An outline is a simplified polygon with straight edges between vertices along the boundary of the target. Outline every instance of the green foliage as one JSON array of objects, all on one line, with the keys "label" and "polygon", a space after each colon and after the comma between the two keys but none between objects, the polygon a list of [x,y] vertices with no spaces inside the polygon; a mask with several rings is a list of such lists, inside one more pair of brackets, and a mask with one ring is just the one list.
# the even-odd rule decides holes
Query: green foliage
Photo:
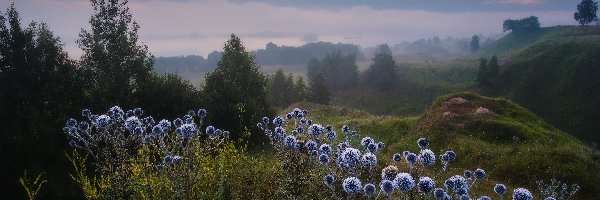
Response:
[{"label": "green foliage", "polygon": [[304,82],[303,77],[299,76],[296,80],[296,81],[293,88],[293,93],[291,93],[297,96],[292,96],[292,97],[296,102],[303,101],[307,98],[307,87],[305,83]]},{"label": "green foliage", "polygon": [[376,52],[373,62],[370,67],[365,73],[366,81],[369,85],[375,88],[382,90],[387,90],[393,87],[396,82],[397,72],[397,65],[393,59],[391,50],[387,44],[379,45],[379,48]]},{"label": "green foliage", "polygon": [[508,19],[503,22],[503,30],[506,31],[510,30],[514,32],[527,32],[534,31],[540,29],[540,24],[538,20],[538,17],[534,16],[529,17],[516,20]]},{"label": "green foliage", "polygon": [[593,0],[582,0],[577,6],[577,12],[574,13],[574,19],[580,23],[581,25],[585,25],[595,21],[598,21],[598,18],[596,14],[598,9],[598,3]]},{"label": "green foliage", "polygon": [[25,170],[23,177],[19,177],[19,181],[22,187],[25,189],[27,196],[29,200],[35,200],[37,196],[42,187],[48,181],[44,178],[43,177],[44,173],[43,172],[37,175],[35,179],[36,180],[31,180],[28,176],[27,178],[27,173]]},{"label": "green foliage", "polygon": [[[234,138],[238,138],[245,134],[249,134],[254,129],[256,123],[263,116],[267,116],[274,113],[268,100],[267,91],[267,80],[255,63],[252,55],[247,51],[238,37],[232,34],[229,40],[225,43],[224,52],[217,68],[206,76],[206,84],[203,89],[204,95],[203,106],[213,114],[208,116],[210,121],[215,125],[231,132]],[[259,142],[262,135],[252,134],[251,139],[254,142]]]},{"label": "green foliage", "polygon": [[264,49],[259,49],[251,53],[255,56],[255,61],[260,65],[294,65],[305,64],[314,58],[320,59],[324,58],[328,54],[338,51],[344,54],[355,54],[359,60],[364,60],[365,58],[361,50],[359,45],[347,44],[324,42],[320,42],[308,43],[298,47],[290,46],[279,46],[271,42],[269,42]]},{"label": "green foliage", "polygon": [[303,101],[306,97],[306,86],[303,81],[302,77],[298,77],[295,85],[293,75],[289,74],[286,78],[282,69],[278,69],[276,73],[271,77],[269,84],[269,95],[273,106],[280,107],[280,108],[289,106],[293,102]]},{"label": "green foliage", "polygon": [[309,83],[308,97],[308,101],[310,102],[328,105],[331,100],[331,93],[328,88],[327,84],[324,78],[320,75],[316,75]]},{"label": "green foliage", "polygon": [[470,42],[470,48],[471,52],[474,52],[480,49],[480,37],[478,35],[474,35],[473,37],[472,35],[472,38]]},{"label": "green foliage", "polygon": [[334,91],[343,90],[353,88],[357,84],[358,76],[358,68],[355,62],[356,58],[356,54],[351,54],[345,55],[340,51],[328,54],[321,60],[313,59],[308,63],[307,68],[307,76],[309,80],[313,80],[317,75],[320,75],[326,80],[328,88]]},{"label": "green foliage", "polygon": [[91,82],[91,91],[96,108],[104,108],[114,105],[131,106],[137,103],[134,98],[131,98],[141,85],[152,76],[151,72],[154,60],[154,57],[149,54],[147,46],[143,45],[138,45],[138,31],[140,27],[133,19],[128,7],[127,6],[128,0],[92,0],[91,2],[94,12],[90,20],[91,30],[82,30],[77,41],[79,47],[83,50],[83,54],[80,60],[81,67],[87,70],[89,74],[88,80],[95,80]]},{"label": "green foliage", "polygon": [[160,75],[153,75],[139,87],[139,92],[138,90],[132,98],[139,99],[137,106],[145,108],[145,111],[151,113],[155,113],[155,117],[162,118],[174,118],[180,114],[186,112],[191,109],[195,109],[197,105],[201,105],[200,96],[201,96],[200,91],[193,86],[187,81],[176,75],[172,74],[164,74]]},{"label": "green foliage", "polygon": [[0,136],[0,164],[2,169],[0,173],[0,188],[7,192],[3,198],[12,199],[20,199],[24,198],[18,178],[25,168],[34,171],[47,171],[49,183],[46,188],[40,192],[38,196],[43,199],[53,196],[57,196],[68,199],[76,197],[76,192],[72,190],[73,186],[67,179],[68,175],[63,169],[67,164],[62,155],[64,138],[56,136],[61,132],[61,128],[68,113],[77,112],[73,107],[79,107],[89,99],[85,94],[82,87],[87,81],[82,76],[81,70],[76,67],[75,62],[69,59],[59,39],[52,32],[46,24],[31,22],[28,27],[22,27],[18,11],[12,4],[5,12],[0,12],[0,105],[4,105],[0,110],[0,125],[6,128]]},{"label": "green foliage", "polygon": [[480,63],[479,70],[477,76],[478,83],[480,87],[483,87],[490,86],[500,74],[500,71],[497,57],[496,56],[492,56],[489,60],[485,58],[484,57],[480,58]]}]

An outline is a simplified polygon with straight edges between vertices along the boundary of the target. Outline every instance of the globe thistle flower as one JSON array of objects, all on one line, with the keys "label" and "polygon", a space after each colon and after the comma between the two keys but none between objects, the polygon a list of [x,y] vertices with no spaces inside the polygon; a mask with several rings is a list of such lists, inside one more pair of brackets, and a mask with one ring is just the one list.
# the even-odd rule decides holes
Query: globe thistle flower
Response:
[{"label": "globe thistle flower", "polygon": [[342,186],[344,191],[349,194],[352,195],[359,193],[362,189],[362,185],[359,179],[355,177],[348,177],[343,181]]},{"label": "globe thistle flower", "polygon": [[285,130],[281,127],[277,127],[273,130],[275,130],[275,134],[273,136],[273,140],[278,141],[282,140],[283,139],[285,134]]},{"label": "globe thistle flower", "polygon": [[381,174],[382,180],[393,180],[396,176],[398,174],[399,170],[396,166],[390,165],[383,169]]},{"label": "globe thistle flower", "polygon": [[279,127],[283,126],[284,122],[284,120],[279,116],[275,117],[273,120],[273,124],[276,126],[274,127]]},{"label": "globe thistle flower", "polygon": [[471,199],[468,194],[462,194],[459,199],[462,200],[471,200]]},{"label": "globe thistle flower", "polygon": [[149,116],[143,119],[144,124],[151,125],[155,124],[155,121],[153,117]]},{"label": "globe thistle flower", "polygon": [[206,118],[207,112],[205,109],[199,109],[197,112],[197,116],[201,119],[203,119],[205,116]]},{"label": "globe thistle flower", "polygon": [[137,127],[141,127],[142,126],[142,122],[136,117],[134,116],[130,116],[132,117],[128,117],[125,122],[125,128],[131,131]]},{"label": "globe thistle flower", "polygon": [[377,160],[376,156],[372,153],[371,154],[370,152],[363,155],[361,161],[363,165],[364,166],[369,167],[373,167],[377,165]]},{"label": "globe thistle flower", "polygon": [[370,144],[369,144],[367,148],[370,152],[374,153],[378,151],[378,145],[374,144],[376,143],[372,143]]},{"label": "globe thistle flower", "polygon": [[445,192],[443,197],[442,200],[452,200],[452,196],[451,196],[447,193]]},{"label": "globe thistle flower", "polygon": [[292,114],[296,117],[297,117],[302,114],[302,112],[299,108],[295,108],[292,110]]},{"label": "globe thistle flower", "polygon": [[230,133],[229,131],[223,131],[222,136],[226,138],[228,138]]},{"label": "globe thistle flower", "polygon": [[411,175],[407,173],[400,173],[398,174],[397,174],[394,180],[393,180],[396,187],[396,188],[402,192],[407,192],[411,190],[415,185],[415,182]]},{"label": "globe thistle flower", "polygon": [[359,133],[358,132],[353,130],[353,131],[350,132],[350,136],[355,136]]},{"label": "globe thistle flower", "polygon": [[79,130],[83,131],[87,131],[88,130],[90,126],[88,122],[83,121],[81,122],[80,122],[78,126]]},{"label": "globe thistle flower", "polygon": [[314,136],[318,136],[322,133],[323,133],[324,128],[319,124],[314,124],[310,125],[310,126],[308,130],[309,134],[310,134]]},{"label": "globe thistle flower", "polygon": [[321,154],[319,157],[319,161],[323,164],[327,164],[329,161],[329,156],[325,154]]},{"label": "globe thistle flower", "polygon": [[411,165],[415,164],[417,161],[417,155],[413,153],[408,152],[410,153],[405,154],[405,159],[407,162],[408,163]]},{"label": "globe thistle flower", "polygon": [[184,122],[187,124],[189,124],[193,123],[193,117],[189,115],[185,115],[183,118]]},{"label": "globe thistle flower", "polygon": [[383,193],[387,196],[390,196],[393,192],[395,188],[393,181],[389,180],[385,179],[387,180],[382,180],[382,182],[380,184],[380,188]]},{"label": "globe thistle flower", "polygon": [[163,129],[164,132],[165,130],[165,132],[169,130],[171,126],[171,122],[165,119],[164,119],[160,121],[159,124]]},{"label": "globe thistle flower", "polygon": [[507,189],[505,185],[503,184],[496,184],[493,189],[495,193],[501,196],[502,196],[506,193]]},{"label": "globe thistle flower", "polygon": [[483,169],[479,169],[479,168],[475,170],[474,174],[476,179],[482,179],[484,178],[486,174],[484,170]]},{"label": "globe thistle flower", "polygon": [[342,132],[346,134],[349,133],[350,129],[349,126],[345,125],[343,125],[342,128]]},{"label": "globe thistle flower", "polygon": [[69,142],[69,146],[74,147],[78,146],[77,145],[75,141],[74,140],[70,140]]},{"label": "globe thistle flower", "polygon": [[192,117],[196,116],[196,112],[193,110],[189,110],[187,114],[188,115]]},{"label": "globe thistle flower", "polygon": [[159,126],[161,125],[157,125],[152,128],[152,133],[156,136],[161,136],[163,135],[163,131],[162,127]]},{"label": "globe thistle flower", "polygon": [[456,194],[461,195],[468,195],[468,189],[466,188],[458,188],[455,192]]},{"label": "globe thistle flower", "polygon": [[297,140],[295,148],[297,150],[304,150],[305,146],[305,142],[302,140]]},{"label": "globe thistle flower", "polygon": [[333,141],[337,138],[336,133],[335,131],[328,131],[326,134],[326,136],[329,141]]},{"label": "globe thistle flower", "polygon": [[136,108],[132,110],[134,111],[133,112],[134,116],[139,117],[141,117],[143,114],[143,110],[140,108]]},{"label": "globe thistle flower", "polygon": [[67,133],[73,135],[75,135],[77,132],[77,128],[75,127],[69,127],[71,128],[67,127],[66,126],[67,130]]},{"label": "globe thistle flower", "polygon": [[311,126],[313,123],[313,121],[309,119],[306,121],[306,125]]},{"label": "globe thistle flower", "polygon": [[305,145],[307,149],[311,151],[316,150],[317,150],[317,143],[315,141],[311,140],[307,141]]},{"label": "globe thistle flower", "polygon": [[373,139],[370,137],[364,137],[363,139],[362,137],[360,144],[361,142],[361,146],[365,149],[368,149],[368,145],[375,142],[374,139]]},{"label": "globe thistle flower", "polygon": [[378,142],[380,143],[377,143],[377,147],[378,151],[379,149],[383,149],[385,146],[386,145],[382,142]]},{"label": "globe thistle flower", "polygon": [[431,166],[435,164],[435,157],[434,153],[430,150],[428,149],[423,149],[419,155],[419,161],[423,164],[429,166]]},{"label": "globe thistle flower", "polygon": [[340,154],[344,152],[346,149],[347,148],[349,147],[348,143],[344,142],[340,143],[337,145],[337,148]]},{"label": "globe thistle flower", "polygon": [[355,168],[359,162],[361,153],[360,152],[358,149],[350,148],[346,148],[343,152],[339,158],[340,158],[340,163],[342,167],[347,168]]},{"label": "globe thistle flower", "polygon": [[145,128],[141,127],[136,127],[133,131],[134,134],[140,136],[138,135],[142,135],[145,131]]},{"label": "globe thistle flower", "polygon": [[305,125],[307,124],[307,119],[305,118],[301,118],[300,120],[300,124]]},{"label": "globe thistle flower", "polygon": [[133,110],[127,110],[129,111],[125,112],[126,113],[125,116],[126,118],[134,116]]},{"label": "globe thistle flower", "polygon": [[293,118],[293,114],[291,113],[287,113],[285,117],[287,120],[291,120]]},{"label": "globe thistle flower", "polygon": [[324,154],[329,156],[330,154],[331,156],[332,150],[331,148],[330,145],[326,144],[322,144],[319,148],[321,154]]},{"label": "globe thistle flower", "polygon": [[307,116],[309,113],[309,111],[307,110],[303,110],[302,112],[303,116]]},{"label": "globe thistle flower", "polygon": [[329,132],[333,131],[333,126],[329,124],[325,126],[325,131]]},{"label": "globe thistle flower", "polygon": [[150,135],[146,135],[144,138],[144,142],[147,144],[149,144],[151,142],[152,138],[152,136]]},{"label": "globe thistle flower", "polygon": [[417,143],[420,148],[422,149],[426,149],[428,147],[429,143],[429,142],[427,138],[422,138],[418,139]]},{"label": "globe thistle flower", "polygon": [[167,165],[172,164],[173,160],[173,157],[169,155],[165,156],[163,159],[163,163],[167,164],[169,164]]},{"label": "globe thistle flower", "polygon": [[216,128],[212,126],[208,126],[205,131],[205,132],[210,138],[214,137],[216,129]]},{"label": "globe thistle flower", "polygon": [[320,154],[319,155],[319,151],[315,150],[310,150],[310,155],[314,157],[317,157],[318,158]]},{"label": "globe thistle flower", "polygon": [[[198,130],[196,125],[194,124],[183,124],[183,125],[176,129],[176,132],[179,137],[183,137],[186,138],[190,137],[194,137],[198,135]],[[208,136],[211,137],[211,135]]]},{"label": "globe thistle flower", "polygon": [[513,200],[532,200],[533,198],[532,193],[526,189],[522,188],[518,188],[513,191],[513,195],[512,196]]},{"label": "globe thistle flower", "polygon": [[435,199],[441,199],[445,196],[446,192],[445,193],[444,189],[440,188],[435,188],[433,191],[433,192]]},{"label": "globe thistle flower", "polygon": [[332,186],[335,180],[334,176],[330,175],[326,175],[324,178],[324,183],[328,186]]},{"label": "globe thistle flower", "polygon": [[182,162],[183,158],[179,156],[173,156],[172,159],[172,163],[175,164],[180,164]]},{"label": "globe thistle flower", "polygon": [[123,118],[125,113],[124,112],[119,106],[114,106],[109,109],[108,114],[111,118],[117,119],[121,119]]},{"label": "globe thistle flower", "polygon": [[96,126],[101,129],[103,129],[107,127],[112,121],[111,117],[110,117],[106,115],[101,115],[97,118],[96,122]]},{"label": "globe thistle flower", "polygon": [[470,179],[472,178],[472,171],[468,170],[465,170],[463,174],[465,178]]},{"label": "globe thistle flower", "polygon": [[304,128],[302,126],[298,126],[296,129],[296,131],[299,135],[300,134],[304,133]]},{"label": "globe thistle flower", "polygon": [[425,193],[429,193],[433,190],[434,186],[434,182],[431,178],[427,177],[420,177],[419,180],[418,185],[417,183],[419,192]]},{"label": "globe thistle flower", "polygon": [[183,125],[183,120],[179,118],[176,118],[173,122],[173,123],[177,128]]},{"label": "globe thistle flower", "polygon": [[392,158],[394,160],[392,161],[399,162],[402,160],[402,156],[398,153],[395,153]]},{"label": "globe thistle flower", "polygon": [[75,119],[71,118],[68,120],[67,119],[66,126],[67,127],[71,128],[76,126],[77,125],[77,121]]},{"label": "globe thistle flower", "polygon": [[452,151],[447,151],[442,155],[440,157],[440,161],[441,159],[442,163],[446,165],[447,164],[454,161],[456,157],[456,154]]},{"label": "globe thistle flower", "polygon": [[466,193],[466,192],[468,188],[467,181],[464,177],[457,175],[451,177],[445,181],[445,186],[450,190],[451,190],[460,195],[462,195],[462,193]]},{"label": "globe thistle flower", "polygon": [[91,114],[91,110],[89,109],[83,109],[81,113],[83,117],[88,117],[89,118]]},{"label": "globe thistle flower", "polygon": [[491,198],[487,196],[482,196],[477,200],[491,200]]},{"label": "globe thistle flower", "polygon": [[296,137],[293,136],[293,135],[289,135],[285,137],[284,141],[284,145],[291,148],[296,148],[297,142]]},{"label": "globe thistle flower", "polygon": [[368,184],[366,184],[363,189],[365,196],[369,197],[373,197],[374,196],[376,192],[376,186],[370,183]]}]

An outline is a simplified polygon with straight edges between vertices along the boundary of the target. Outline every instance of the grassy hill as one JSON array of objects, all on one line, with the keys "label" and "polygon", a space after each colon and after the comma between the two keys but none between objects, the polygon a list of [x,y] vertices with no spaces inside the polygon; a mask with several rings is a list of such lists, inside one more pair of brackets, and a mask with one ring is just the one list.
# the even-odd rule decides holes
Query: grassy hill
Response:
[{"label": "grassy hill", "polygon": [[[391,162],[392,154],[406,150],[418,152],[416,140],[421,137],[427,137],[431,142],[431,149],[438,155],[446,150],[454,150],[458,155],[457,162],[450,165],[448,172],[441,175],[439,179],[443,180],[455,174],[461,174],[466,169],[473,170],[477,168],[486,169],[488,176],[473,192],[477,196],[486,194],[492,195],[491,189],[497,181],[508,185],[510,191],[516,187],[527,187],[538,196],[537,180],[548,181],[553,178],[569,183],[578,183],[582,189],[577,197],[581,199],[592,199],[596,197],[596,192],[600,190],[600,174],[594,172],[600,167],[600,154],[583,145],[580,141],[549,125],[537,116],[508,100],[484,97],[468,93],[461,93],[439,97],[422,117],[376,116],[357,110],[340,107],[325,106],[306,103],[297,104],[292,106],[311,110],[311,118],[321,123],[329,123],[337,127],[343,124],[359,129],[360,137],[369,136],[386,143],[386,147],[379,157],[379,170]],[[474,114],[479,107],[487,108],[490,114]],[[399,169],[407,171],[406,166],[401,165]]]},{"label": "grassy hill", "polygon": [[502,96],[511,99],[535,113],[554,126],[589,142],[600,142],[600,135],[596,132],[600,129],[600,125],[597,121],[600,117],[600,64],[600,26],[575,27],[571,26],[567,27],[548,27],[533,33],[519,34],[511,33],[486,49],[482,49],[482,53],[487,54],[494,52],[500,54],[501,75],[491,87],[483,89],[482,93],[487,95]]}]

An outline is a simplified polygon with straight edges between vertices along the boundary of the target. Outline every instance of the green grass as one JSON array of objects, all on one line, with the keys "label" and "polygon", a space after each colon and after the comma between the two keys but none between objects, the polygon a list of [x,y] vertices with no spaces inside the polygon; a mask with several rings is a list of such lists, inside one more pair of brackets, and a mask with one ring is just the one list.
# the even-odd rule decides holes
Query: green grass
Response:
[{"label": "green grass", "polygon": [[[357,110],[334,106],[326,106],[308,103],[295,104],[286,110],[296,107],[311,110],[310,118],[322,124],[333,124],[337,129],[345,123],[359,130],[360,137],[369,136],[386,143],[386,147],[379,155],[379,170],[391,162],[391,156],[395,153],[407,150],[418,152],[416,140],[421,137],[427,137],[431,142],[431,149],[438,155],[447,150],[454,150],[458,155],[457,162],[450,165],[449,171],[439,177],[438,183],[455,174],[461,174],[466,169],[473,170],[477,168],[486,169],[488,177],[476,187],[472,194],[477,195],[493,195],[491,188],[498,182],[506,184],[511,192],[515,187],[525,187],[539,196],[535,181],[540,180],[548,181],[553,178],[569,183],[577,183],[582,187],[577,199],[593,199],[600,190],[600,174],[595,172],[600,166],[600,154],[592,150],[573,137],[551,126],[535,115],[511,101],[499,98],[490,98],[468,93],[459,93],[443,96],[434,101],[421,117],[406,117],[373,115]],[[461,115],[452,118],[444,117],[442,105],[453,97],[461,97],[469,101],[462,109]],[[483,106],[496,114],[488,116],[473,116],[473,110]],[[400,165],[401,170],[408,170],[406,166]],[[440,170],[438,165],[434,170]]]}]

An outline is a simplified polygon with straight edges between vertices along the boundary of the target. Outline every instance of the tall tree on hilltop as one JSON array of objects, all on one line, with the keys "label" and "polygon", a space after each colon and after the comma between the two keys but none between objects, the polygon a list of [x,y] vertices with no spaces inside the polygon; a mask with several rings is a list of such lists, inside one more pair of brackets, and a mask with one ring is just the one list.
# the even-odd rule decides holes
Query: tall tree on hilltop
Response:
[{"label": "tall tree on hilltop", "polygon": [[482,57],[480,59],[480,63],[478,72],[477,77],[478,84],[480,87],[487,86],[489,83],[488,79],[489,69],[488,62],[486,58]]},{"label": "tall tree on hilltop", "polygon": [[286,78],[282,69],[278,69],[270,82],[270,89],[269,94],[270,92],[271,102],[272,102],[274,106],[282,107],[286,106],[289,102],[289,94],[292,90],[289,90],[290,86],[288,86],[288,82]]},{"label": "tall tree on hilltop", "polygon": [[297,102],[304,101],[307,97],[307,87],[303,79],[303,77],[299,76],[301,77],[298,77],[295,84],[294,83],[293,92],[293,97],[292,95],[293,101],[291,102]]},{"label": "tall tree on hilltop", "polygon": [[308,97],[308,101],[310,102],[328,105],[331,99],[331,94],[327,86],[327,83],[323,77],[319,74],[317,74],[309,83]]},{"label": "tall tree on hilltop", "polygon": [[206,83],[203,89],[205,102],[203,102],[208,112],[209,121],[218,127],[230,131],[232,137],[240,137],[246,135],[250,135],[252,142],[262,142],[263,134],[250,134],[260,132],[255,130],[255,125],[264,116],[273,116],[275,113],[268,100],[267,92],[266,88],[267,84],[267,80],[254,61],[254,57],[246,50],[241,41],[236,35],[232,34],[229,39],[225,44],[224,51],[215,71],[206,75]]},{"label": "tall tree on hilltop", "polygon": [[470,48],[471,52],[474,52],[480,49],[480,37],[478,35],[474,35],[473,37],[472,35],[472,40],[470,42]]},{"label": "tall tree on hilltop", "polygon": [[386,90],[392,87],[396,80],[396,72],[397,66],[392,56],[391,50],[387,44],[381,44],[377,50],[374,58],[373,59],[374,62],[366,72],[366,80],[371,86],[381,90]]},{"label": "tall tree on hilltop", "polygon": [[149,52],[147,46],[138,44],[138,31],[140,26],[134,21],[127,5],[128,0],[91,0],[91,2],[94,12],[90,20],[91,30],[82,30],[77,41],[78,45],[82,49],[84,53],[81,58],[81,66],[89,71],[91,76],[95,106],[102,109],[118,104],[125,107],[132,106],[136,103],[132,97],[137,89],[146,81],[151,77],[154,58]]},{"label": "tall tree on hilltop", "polygon": [[574,13],[574,19],[578,21],[581,25],[585,25],[595,21],[598,21],[597,13],[598,7],[598,3],[592,0],[582,0],[577,6],[577,12]]}]

